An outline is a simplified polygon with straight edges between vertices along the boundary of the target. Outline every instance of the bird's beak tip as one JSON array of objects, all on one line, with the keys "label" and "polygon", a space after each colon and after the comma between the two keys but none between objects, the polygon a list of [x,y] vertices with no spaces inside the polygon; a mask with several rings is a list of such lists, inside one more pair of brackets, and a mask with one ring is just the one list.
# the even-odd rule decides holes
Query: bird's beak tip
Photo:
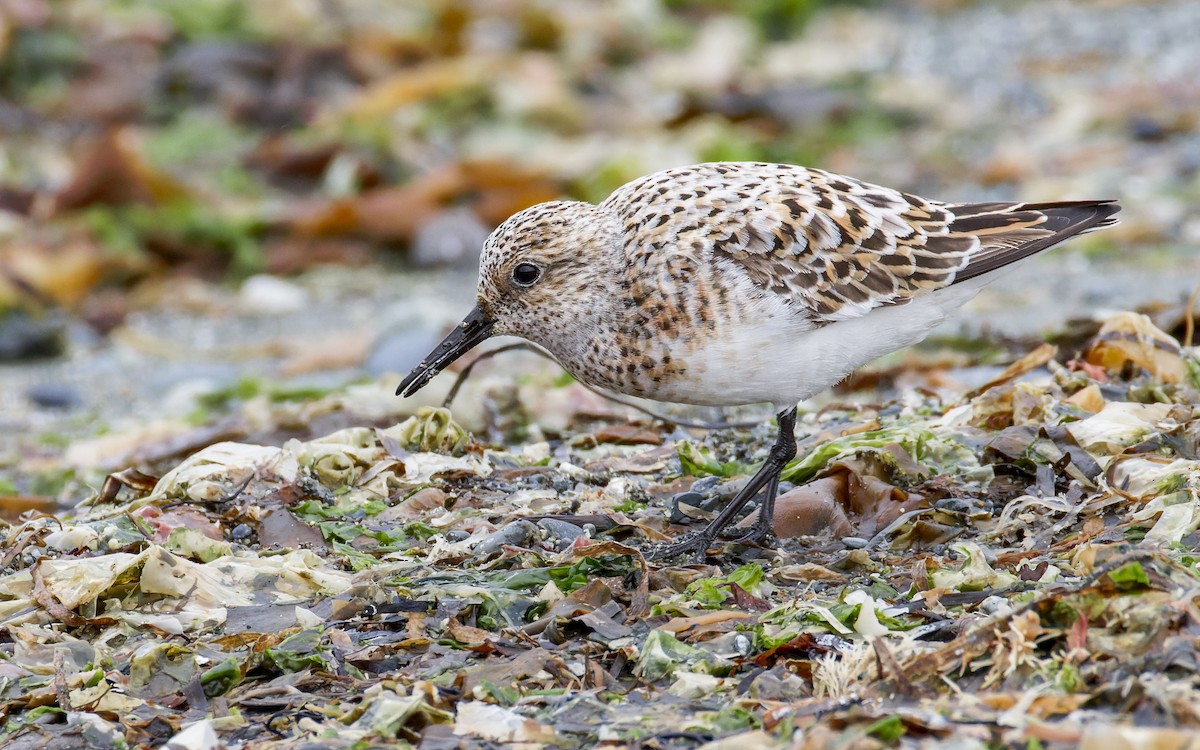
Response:
[{"label": "bird's beak tip", "polygon": [[427,384],[430,379],[455,360],[491,335],[493,323],[477,306],[465,319],[448,334],[441,344],[403,379],[396,390],[396,396],[410,397]]}]

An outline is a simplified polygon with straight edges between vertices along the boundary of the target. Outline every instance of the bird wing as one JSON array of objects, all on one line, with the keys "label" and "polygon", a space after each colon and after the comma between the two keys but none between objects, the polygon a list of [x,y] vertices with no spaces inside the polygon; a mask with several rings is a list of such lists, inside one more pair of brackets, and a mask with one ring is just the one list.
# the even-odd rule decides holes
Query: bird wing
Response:
[{"label": "bird wing", "polygon": [[622,219],[631,254],[665,252],[707,256],[710,264],[733,263],[757,286],[804,310],[815,326],[860,316],[879,306],[903,304],[916,297],[980,275],[1046,249],[1074,235],[1112,224],[1119,207],[1112,201],[947,204],[819,170],[773,164],[715,162],[651,175],[617,190],[606,202]]}]

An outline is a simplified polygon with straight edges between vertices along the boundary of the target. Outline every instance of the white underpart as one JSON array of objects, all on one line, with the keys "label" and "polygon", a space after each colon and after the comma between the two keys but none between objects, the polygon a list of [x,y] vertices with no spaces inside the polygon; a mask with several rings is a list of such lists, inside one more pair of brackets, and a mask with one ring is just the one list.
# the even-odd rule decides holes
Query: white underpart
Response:
[{"label": "white underpart", "polygon": [[883,355],[920,341],[995,277],[991,274],[914,298],[908,304],[877,308],[861,317],[841,321],[815,329],[780,300],[776,309],[764,312],[758,322],[738,327],[736,334],[708,340],[685,357],[689,365],[688,376],[672,383],[670,388],[656,398],[705,405],[726,405],[770,402],[779,410],[786,409],[834,384],[859,367]]}]

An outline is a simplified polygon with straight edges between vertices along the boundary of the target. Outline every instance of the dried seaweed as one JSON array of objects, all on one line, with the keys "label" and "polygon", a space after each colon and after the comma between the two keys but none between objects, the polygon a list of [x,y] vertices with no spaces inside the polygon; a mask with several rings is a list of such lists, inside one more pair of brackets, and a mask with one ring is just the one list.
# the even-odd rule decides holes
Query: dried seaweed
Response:
[{"label": "dried seaweed", "polygon": [[[674,496],[692,489],[697,514],[754,468],[740,459],[719,463],[723,445],[697,433],[685,440],[652,424],[600,433],[548,450],[480,446],[443,410],[427,410],[393,429],[353,429],[277,447],[222,443],[198,452],[156,480],[126,474],[72,514],[36,517],[6,529],[0,610],[7,639],[2,701],[6,738],[82,727],[113,742],[151,744],[154,736],[295,748],[311,742],[468,740],[566,748],[604,742],[691,746],[723,736],[754,744],[917,741],[955,736],[996,744],[1093,742],[1093,725],[1134,716],[1145,726],[1198,727],[1200,597],[1200,465],[1194,452],[1200,417],[1194,387],[1158,379],[1195,361],[1195,350],[1161,348],[1138,372],[1108,356],[1096,369],[1065,369],[1037,353],[975,393],[945,402],[928,395],[864,417],[849,407],[810,414],[799,427],[808,449],[788,470],[788,481],[809,482],[780,500],[838,509],[773,550],[730,546],[702,565],[648,564],[638,547],[681,529],[668,521]],[[1072,395],[1100,386],[1103,402],[1090,413],[1071,406]],[[1112,346],[1102,332],[1091,348]]]}]

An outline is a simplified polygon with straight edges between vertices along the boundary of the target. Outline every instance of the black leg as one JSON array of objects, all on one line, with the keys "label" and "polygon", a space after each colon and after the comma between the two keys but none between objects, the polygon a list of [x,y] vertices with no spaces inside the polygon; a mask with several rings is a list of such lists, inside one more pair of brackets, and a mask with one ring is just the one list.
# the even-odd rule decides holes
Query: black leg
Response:
[{"label": "black leg", "polygon": [[649,551],[647,556],[653,559],[666,559],[683,556],[702,557],[721,532],[737,515],[748,502],[762,491],[759,518],[749,532],[736,541],[761,541],[770,536],[774,502],[782,470],[796,456],[796,442],[794,432],[797,410],[793,407],[777,414],[779,433],[767,459],[750,481],[703,530],[683,538],[671,544],[659,545]]},{"label": "black leg", "polygon": [[730,543],[769,545],[772,539],[774,507],[780,481],[780,477],[777,473],[772,480],[759,494],[761,499],[757,513],[757,517],[751,526],[740,535],[729,539]]}]

